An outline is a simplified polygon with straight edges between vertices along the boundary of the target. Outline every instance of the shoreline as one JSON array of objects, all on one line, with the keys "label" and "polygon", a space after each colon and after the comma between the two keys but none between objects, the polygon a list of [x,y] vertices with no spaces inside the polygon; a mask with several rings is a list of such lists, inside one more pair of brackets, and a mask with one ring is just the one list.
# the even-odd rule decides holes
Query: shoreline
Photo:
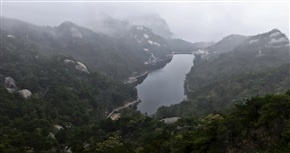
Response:
[{"label": "shoreline", "polygon": [[133,101],[126,103],[124,105],[114,109],[112,112],[107,115],[107,118],[110,118],[112,115],[117,113],[121,110],[125,108],[129,107],[133,105],[134,106],[135,105],[139,105],[137,104],[142,102],[140,98],[138,96],[137,99]]},{"label": "shoreline", "polygon": [[153,64],[148,64],[147,67],[147,71],[137,76],[133,76],[129,77],[129,80],[124,83],[128,84],[134,84],[132,85],[136,86],[142,83],[147,77],[150,71],[151,72],[155,70],[161,69],[167,65],[167,64],[171,62],[174,54],[170,54],[172,55],[167,57],[168,58],[162,59],[158,59],[160,60]]}]

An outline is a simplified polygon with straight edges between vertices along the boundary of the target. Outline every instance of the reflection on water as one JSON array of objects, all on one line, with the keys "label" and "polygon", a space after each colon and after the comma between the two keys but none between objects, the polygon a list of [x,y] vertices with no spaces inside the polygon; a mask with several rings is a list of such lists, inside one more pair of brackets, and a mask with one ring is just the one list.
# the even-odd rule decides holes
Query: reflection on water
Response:
[{"label": "reflection on water", "polygon": [[163,68],[149,73],[147,78],[145,79],[143,83],[137,86],[138,95],[143,102],[138,105],[138,109],[143,113],[147,112],[150,115],[156,112],[159,106],[165,105],[167,106],[171,104],[175,104],[180,102],[187,97],[184,94],[184,89],[183,85],[184,85],[185,76],[190,70],[193,64],[194,55],[184,54],[178,54],[174,55],[172,61]]}]

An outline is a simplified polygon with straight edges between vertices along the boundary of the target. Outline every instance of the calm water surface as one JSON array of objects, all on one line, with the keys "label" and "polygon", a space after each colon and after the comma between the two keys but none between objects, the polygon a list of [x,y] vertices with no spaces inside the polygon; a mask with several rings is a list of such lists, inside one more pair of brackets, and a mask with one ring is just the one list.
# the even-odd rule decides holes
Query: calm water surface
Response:
[{"label": "calm water surface", "polygon": [[187,97],[184,94],[184,82],[186,74],[189,72],[193,64],[194,55],[184,54],[178,54],[174,55],[172,61],[163,68],[149,73],[147,78],[143,82],[143,83],[137,86],[138,95],[143,102],[138,105],[138,109],[143,113],[147,112],[150,115],[156,112],[159,107],[163,105],[168,106],[171,104],[175,104],[180,102]]}]

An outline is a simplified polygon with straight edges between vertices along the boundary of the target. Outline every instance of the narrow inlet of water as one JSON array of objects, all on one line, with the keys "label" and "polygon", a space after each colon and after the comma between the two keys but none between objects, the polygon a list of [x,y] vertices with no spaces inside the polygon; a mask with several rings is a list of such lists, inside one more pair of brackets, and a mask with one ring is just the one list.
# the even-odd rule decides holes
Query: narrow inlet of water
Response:
[{"label": "narrow inlet of water", "polygon": [[159,107],[163,105],[168,106],[172,104],[180,103],[180,102],[187,97],[184,93],[184,83],[186,74],[189,72],[193,64],[194,55],[186,54],[177,54],[173,56],[173,60],[163,68],[149,73],[147,77],[143,82],[143,83],[137,86],[138,95],[142,102],[143,103],[138,104],[138,109],[143,113],[147,112],[148,116],[154,114]]}]

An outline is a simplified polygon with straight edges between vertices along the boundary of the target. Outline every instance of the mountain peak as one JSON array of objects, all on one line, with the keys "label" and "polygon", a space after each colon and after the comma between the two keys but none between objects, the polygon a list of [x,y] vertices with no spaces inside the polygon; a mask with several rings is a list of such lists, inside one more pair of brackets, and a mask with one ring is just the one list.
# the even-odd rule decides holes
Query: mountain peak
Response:
[{"label": "mountain peak", "polygon": [[275,28],[273,29],[268,33],[280,32],[281,34],[281,31],[279,29]]},{"label": "mountain peak", "polygon": [[139,17],[136,17],[130,18],[130,21],[135,25],[141,25],[149,28],[152,29],[153,32],[165,38],[172,38],[173,34],[170,30],[170,29],[165,19],[161,18],[158,14],[153,14],[151,15],[147,15]]},{"label": "mountain peak", "polygon": [[71,27],[75,26],[75,24],[69,21],[66,21],[62,23],[58,26],[61,27]]},{"label": "mountain peak", "polygon": [[289,41],[286,35],[281,32],[280,30],[276,29],[272,29],[271,31],[264,33],[253,36],[248,39],[248,43],[256,46],[257,48],[258,46],[257,50],[260,50],[261,47],[272,48],[276,48],[285,47],[289,46]]},{"label": "mountain peak", "polygon": [[62,32],[67,33],[73,37],[74,38],[83,38],[83,36],[80,30],[81,28],[77,25],[69,21],[66,21],[64,22],[57,27],[58,30]]},{"label": "mountain peak", "polygon": [[281,31],[275,28],[276,29],[273,29],[266,34],[268,34],[270,38],[279,36],[283,34]]},{"label": "mountain peak", "polygon": [[208,52],[213,53],[222,53],[227,52],[232,50],[237,46],[247,39],[249,37],[245,36],[236,34],[232,34],[230,35],[229,35],[225,37],[221,40],[214,44],[208,47],[207,48]]}]

